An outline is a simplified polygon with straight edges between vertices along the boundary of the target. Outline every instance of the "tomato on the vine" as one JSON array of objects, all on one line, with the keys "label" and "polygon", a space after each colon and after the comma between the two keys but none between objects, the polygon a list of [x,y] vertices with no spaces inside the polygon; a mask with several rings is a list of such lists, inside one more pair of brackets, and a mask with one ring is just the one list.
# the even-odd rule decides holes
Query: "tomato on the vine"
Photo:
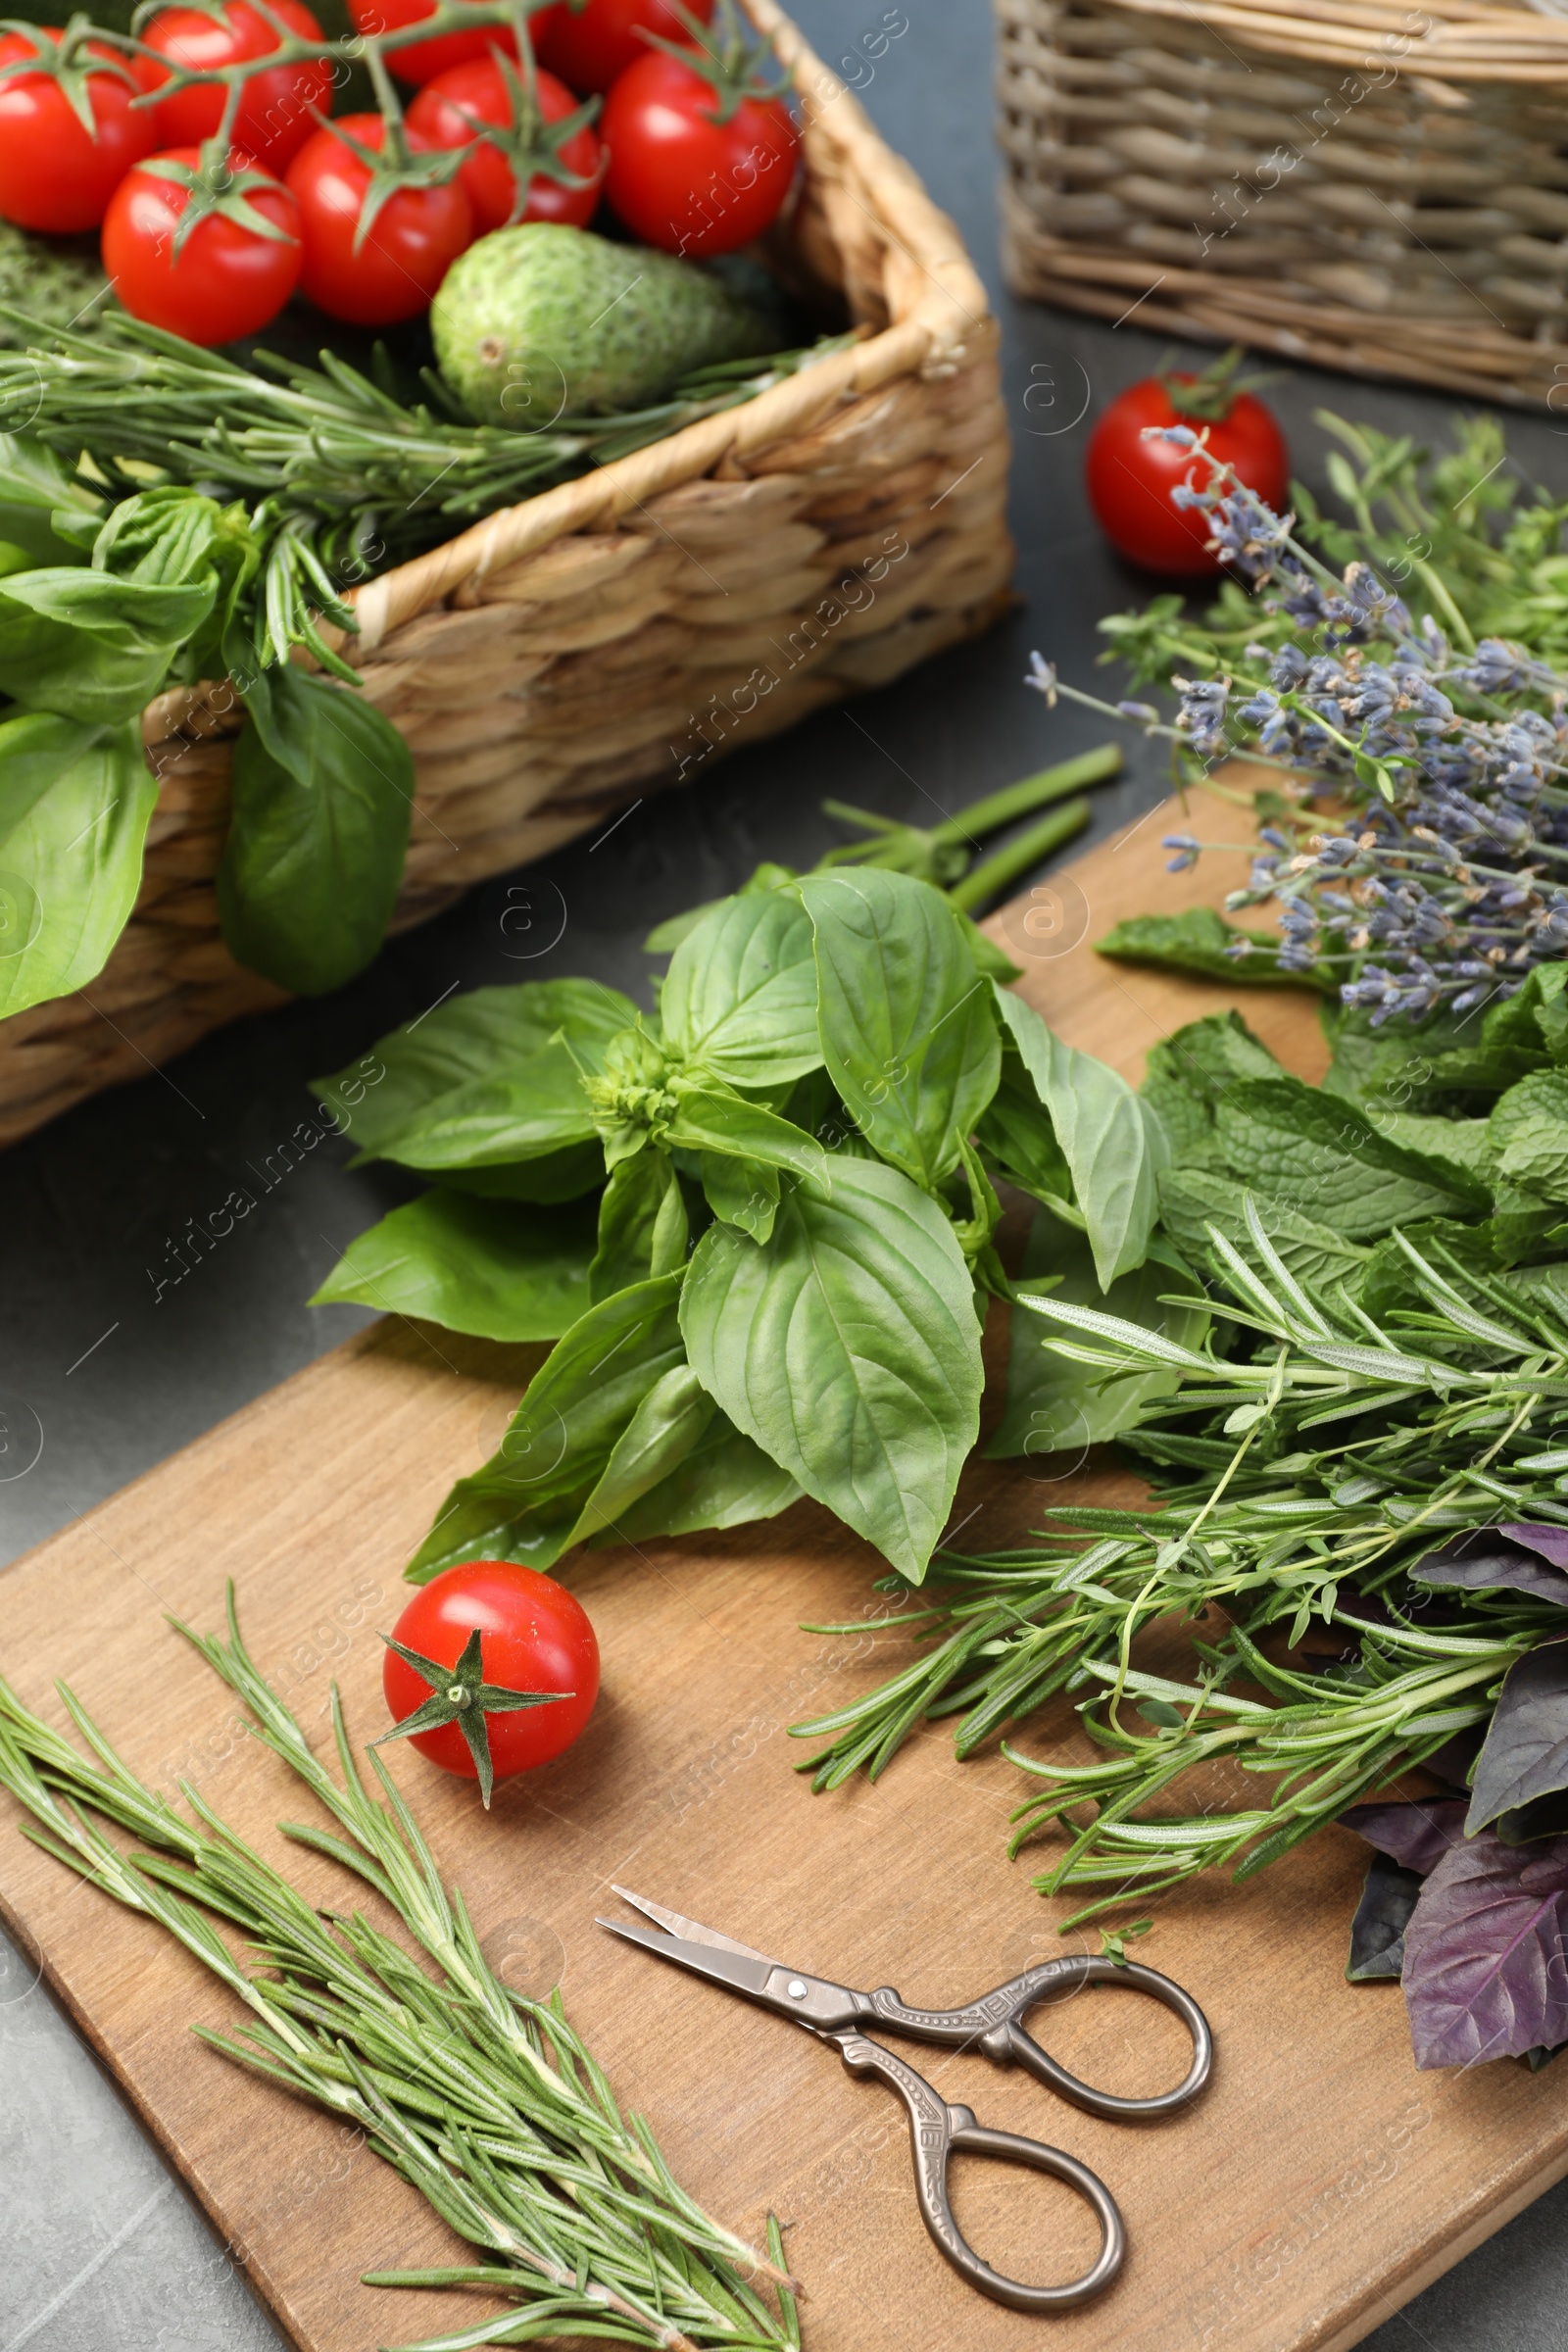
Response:
[{"label": "tomato on the vine", "polygon": [[[689,38],[688,27],[666,0],[560,0],[531,22],[534,44],[541,62],[576,91],[606,93],[620,74],[650,53],[645,31],[681,42]],[[690,14],[706,24],[712,17],[714,0],[692,0]]]},{"label": "tomato on the vine", "polygon": [[[110,200],[101,235],[103,263],[118,298],[132,315],[199,345],[219,345],[259,331],[274,318],[292,292],[301,270],[300,211],[289,189],[234,150],[228,158],[228,178],[216,203],[203,191],[203,151],[192,145],[147,160],[127,172]],[[179,223],[194,204],[201,209],[193,224],[181,234]]]},{"label": "tomato on the vine", "polygon": [[[392,157],[381,167],[388,126],[380,115],[348,116],[319,128],[291,164],[285,181],[299,203],[304,250],[299,289],[322,312],[351,323],[371,326],[395,323],[428,308],[451,265],[474,238],[474,220],[468,197],[455,177],[415,168],[400,180],[401,163]],[[399,125],[411,155],[438,155],[428,140]]]},{"label": "tomato on the vine", "polygon": [[791,185],[798,145],[797,129],[779,94],[780,83],[758,73],[767,49],[748,43],[726,13],[723,36],[678,54],[657,46],[621,74],[609,94],[600,129],[608,152],[607,196],[624,224],[646,243],[694,258],[728,253],[760,235],[778,214]]},{"label": "tomato on the vine", "polygon": [[[437,148],[472,147],[458,175],[472,207],[478,234],[520,220],[548,220],[585,227],[598,206],[603,172],[601,142],[572,93],[552,73],[538,71],[531,98],[526,80],[512,60],[492,56],[449,69],[425,85],[407,113],[408,126]],[[526,186],[526,202],[518,207],[519,180]],[[502,136],[486,137],[484,125],[494,125]]]},{"label": "tomato on the vine", "polygon": [[[322,58],[261,70],[245,80],[231,134],[232,144],[270,172],[280,173],[318,126],[312,110],[328,111],[333,85],[330,63]],[[141,37],[168,65],[140,59],[138,70],[144,88],[155,91],[168,83],[171,66],[204,70],[268,57],[279,47],[277,30],[249,0],[222,0],[221,14],[205,7],[171,6],[156,15]],[[155,108],[160,145],[169,149],[194,145],[219,131],[227,92],[221,83],[197,83],[172,93]],[[315,42],[323,38],[319,23],[302,0],[268,0],[269,8],[290,31]]]},{"label": "tomato on the vine", "polygon": [[[425,41],[386,49],[386,63],[396,76],[410,85],[421,85],[455,66],[475,59],[482,59],[497,48],[514,57],[517,53],[514,33],[507,24],[491,21],[468,31],[448,32]],[[350,12],[357,29],[364,34],[399,30],[435,13],[436,0],[350,0]]]},{"label": "tomato on the vine", "polygon": [[86,40],[80,30],[58,31],[42,27],[0,35],[0,217],[25,228],[53,233],[78,232],[98,225],[114,190],[128,170],[160,144],[151,109],[132,106],[141,89],[136,75],[119,52],[103,40]]},{"label": "tomato on the vine", "polygon": [[481,1560],[449,1568],[417,1592],[399,1617],[383,1662],[383,1690],[396,1727],[384,1740],[407,1737],[420,1753],[451,1774],[479,1781],[488,1806],[491,1783],[548,1762],[575,1742],[593,1711],[600,1681],[599,1649],[592,1624],[576,1598],[552,1578],[520,1564]]},{"label": "tomato on the vine", "polygon": [[1145,432],[1183,424],[1206,436],[1206,448],[1217,462],[1234,466],[1238,479],[1281,512],[1289,502],[1290,465],[1285,439],[1271,411],[1234,379],[1243,355],[1239,345],[1200,374],[1163,372],[1136,383],[1111,403],[1093,429],[1086,460],[1087,490],[1097,520],[1120,553],[1145,569],[1170,577],[1194,577],[1221,570],[1221,556],[1206,547],[1211,528],[1205,515],[1172,502],[1171,491],[1189,480],[1205,488],[1209,469],[1190,449]]}]

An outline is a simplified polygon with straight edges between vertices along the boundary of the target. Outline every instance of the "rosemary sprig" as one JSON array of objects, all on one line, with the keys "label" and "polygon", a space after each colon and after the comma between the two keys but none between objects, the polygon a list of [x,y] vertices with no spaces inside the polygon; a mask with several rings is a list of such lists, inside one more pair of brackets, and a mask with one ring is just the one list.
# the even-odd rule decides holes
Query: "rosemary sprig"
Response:
[{"label": "rosemary sprig", "polygon": [[[430,404],[408,405],[328,351],[316,368],[260,353],[253,368],[130,318],[110,314],[89,336],[61,330],[26,351],[0,351],[0,432],[26,431],[80,467],[84,479],[117,502],[163,481],[198,486],[221,502],[241,499],[250,511],[262,561],[248,592],[248,629],[261,662],[286,660],[290,643],[311,643],[317,614],[352,630],[349,587],[451,536],[456,527],[756,396],[850,341],[844,335],[765,360],[725,363],[694,375],[655,408],[615,416],[559,419],[548,431],[526,432],[475,424],[453,415],[446,387],[427,373]],[[21,332],[37,329],[24,314],[0,305],[0,316]]]},{"label": "rosemary sprig", "polygon": [[[959,1757],[1064,1691],[1078,1691],[1082,1728],[1108,1755],[1087,1765],[1003,1750],[1043,1788],[1018,1809],[1010,1851],[1052,1824],[1069,1827],[1067,1849],[1036,1882],[1043,1891],[1114,1882],[1117,1893],[1092,1901],[1076,1920],[1112,1907],[1128,1890],[1158,1891],[1216,1864],[1256,1872],[1325,1822],[1490,1717],[1503,1674],[1523,1651],[1561,1633],[1560,1610],[1514,1593],[1427,1592],[1407,1572],[1451,1532],[1509,1522],[1568,1523],[1559,1468],[1568,1410],[1568,1322],[1546,1289],[1505,1285],[1436,1241],[1392,1237],[1407,1276],[1403,1301],[1379,1322],[1339,1284],[1327,1293],[1290,1273],[1249,1203],[1250,1257],[1209,1227],[1212,1272],[1225,1293],[1202,1303],[1230,1331],[1236,1353],[1196,1352],[1117,1318],[1045,1298],[1027,1302],[1062,1327],[1055,1350],[1113,1381],[1157,1369],[1181,1374],[1178,1392],[1150,1404],[1131,1444],[1163,1482],[1144,1509],[1062,1508],[1052,1515],[1065,1533],[1036,1549],[944,1562],[931,1603],[904,1620],[928,1648],[887,1684],[794,1732],[828,1744],[806,1765],[818,1788],[883,1770],[919,1720],[956,1715]],[[1223,1763],[1272,1778],[1256,1805],[1150,1813],[1193,1768]],[[1200,1627],[1191,1681],[1151,1674],[1134,1662],[1136,1642],[1161,1619]],[[1339,1640],[1339,1656],[1280,1658],[1320,1627]]]},{"label": "rosemary sprig", "polygon": [[[605,2338],[675,2352],[715,2345],[741,2352],[798,2352],[800,2333],[776,2223],[765,2259],[709,2218],[671,2177],[644,2121],[622,2118],[608,2081],[566,2020],[558,1993],[540,2003],[509,1989],[489,1969],[460,1891],[445,1889],[429,1850],[380,1757],[371,1755],[383,1798],[369,1794],[356,1767],[334,1686],[331,1717],[340,1781],[319,1762],[243,1646],[230,1587],[227,1641],[178,1628],[253,1712],[257,1736],[299,1774],[343,1834],[291,1823],[284,1833],[352,1870],[389,1903],[442,1973],[439,1983],[365,1916],[318,1912],[182,1782],[194,1825],[135,1779],[63,1685],[60,1693],[96,1766],[0,1684],[0,1782],[31,1816],[24,1830],[46,1851],[129,1908],[157,1921],[229,1988],[251,2014],[237,2034],[195,2029],[217,2050],[349,2121],[484,2260],[435,2271],[368,2274],[372,2284],[487,2287],[513,2308],[413,2352],[568,2336]],[[88,1816],[132,1833],[139,1846],[123,1851]],[[760,2275],[779,2289],[776,2317],[749,2281]],[[212,1920],[238,1928],[249,1955],[237,1956]]]}]

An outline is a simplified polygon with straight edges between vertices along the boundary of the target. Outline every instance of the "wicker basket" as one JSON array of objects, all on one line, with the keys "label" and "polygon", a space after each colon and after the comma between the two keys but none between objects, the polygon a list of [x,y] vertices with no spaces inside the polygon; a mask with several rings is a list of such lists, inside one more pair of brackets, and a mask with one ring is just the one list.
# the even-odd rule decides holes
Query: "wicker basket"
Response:
[{"label": "wicker basket", "polygon": [[1267,347],[1298,360],[1524,405],[1568,406],[1568,22],[1547,15],[1441,0],[999,0],[1004,268],[1016,292],[1143,326]]},{"label": "wicker basket", "polygon": [[[787,727],[820,706],[891,680],[930,655],[986,628],[1007,605],[1012,555],[1004,520],[1008,446],[988,301],[953,226],[770,0],[747,0],[795,71],[806,113],[806,179],[780,254],[785,270],[842,298],[864,338],[751,402],[488,519],[358,592],[359,633],[342,648],[414,750],[417,791],[398,928],[428,918],[473,881],[544,855],[638,794],[704,774],[726,749]],[[0,1023],[0,1142],[16,1140],[90,1092],[144,1073],[236,1015],[281,1002],[281,991],[234,964],[220,937],[214,885],[227,821],[228,742],[240,723],[231,692],[164,695],[143,723],[150,762],[161,779],[140,902],[106,969],[88,989]]]}]

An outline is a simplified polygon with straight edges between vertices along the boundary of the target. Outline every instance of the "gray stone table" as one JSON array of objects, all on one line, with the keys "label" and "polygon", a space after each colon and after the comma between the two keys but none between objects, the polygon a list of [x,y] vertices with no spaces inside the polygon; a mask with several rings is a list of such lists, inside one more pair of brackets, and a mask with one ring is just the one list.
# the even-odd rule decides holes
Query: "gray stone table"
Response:
[{"label": "gray stone table", "polygon": [[[210,1039],[168,1072],[94,1101],[0,1157],[0,1389],[38,1417],[44,1445],[34,1468],[0,1489],[0,1556],[13,1557],[346,1335],[357,1314],[303,1303],[347,1241],[400,1195],[383,1171],[349,1172],[345,1151],[315,1153],[176,1289],[154,1300],[171,1243],[286,1136],[308,1108],[307,1077],[338,1065],[454,987],[582,970],[637,989],[647,968],[638,944],[653,921],[739,881],[762,856],[807,865],[834,836],[817,805],[829,793],[922,822],[1105,734],[1092,713],[1047,710],[1020,683],[1032,646],[1090,682],[1098,618],[1146,593],[1104,547],[1087,510],[1080,474],[1086,435],[1098,410],[1161,356],[1155,340],[1009,302],[997,270],[991,105],[993,49],[986,0],[904,0],[909,30],[889,47],[864,94],[870,112],[959,224],[1004,318],[1021,609],[1002,628],[895,686],[734,759],[693,789],[650,799],[600,844],[572,846],[533,873],[536,903],[564,910],[561,945],[524,968],[503,924],[506,882],[481,887],[441,920],[395,942],[358,983],[327,1003],[291,1006]],[[195,2210],[22,1960],[0,1949],[0,2352],[265,2352],[276,2335]],[[1378,2352],[1559,2352],[1568,2336],[1568,2188],[1547,2195],[1371,2339]],[[1302,475],[1318,483],[1326,442],[1312,413],[1327,404],[1390,428],[1439,435],[1449,404],[1439,398],[1287,369],[1271,389]],[[878,0],[797,0],[795,15],[829,61],[884,16]],[[1568,440],[1545,419],[1509,421],[1513,462],[1526,476],[1568,490]],[[1134,741],[1124,780],[1097,796],[1097,832],[1118,826],[1159,795],[1158,760]]]}]

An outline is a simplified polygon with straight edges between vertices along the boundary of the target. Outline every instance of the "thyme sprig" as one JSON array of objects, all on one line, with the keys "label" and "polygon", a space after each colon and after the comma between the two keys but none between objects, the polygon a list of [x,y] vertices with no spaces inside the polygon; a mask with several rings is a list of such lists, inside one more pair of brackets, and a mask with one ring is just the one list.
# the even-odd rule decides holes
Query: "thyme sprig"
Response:
[{"label": "thyme sprig", "polygon": [[[921,1719],[954,1716],[960,1758],[1062,1693],[1077,1693],[1082,1729],[1108,1755],[1088,1764],[1003,1748],[1041,1788],[1018,1808],[1010,1851],[1056,1823],[1069,1827],[1067,1849],[1035,1881],[1043,1891],[1114,1883],[1078,1920],[1222,1864],[1250,1876],[1345,1809],[1490,1718],[1503,1675],[1522,1652],[1562,1631],[1560,1610],[1518,1594],[1424,1591],[1408,1572],[1453,1532],[1514,1522],[1568,1524],[1563,1441],[1568,1425],[1568,1322],[1549,1288],[1506,1282],[1464,1262],[1439,1240],[1393,1236],[1406,1278],[1400,1301],[1376,1318],[1340,1284],[1320,1288],[1289,1271],[1250,1201],[1248,1255],[1208,1228],[1218,1295],[1202,1301],[1226,1335],[1198,1352],[1108,1314],[1041,1297],[1026,1302],[1061,1327],[1054,1348],[1110,1383],[1158,1370],[1180,1376],[1175,1393],[1149,1403],[1130,1443],[1162,1482],[1143,1508],[1060,1508],[1052,1516],[1064,1533],[1032,1549],[944,1561],[932,1604],[893,1621],[930,1646],[882,1687],[793,1732],[827,1743],[805,1767],[824,1788],[862,1769],[875,1778]],[[1195,1768],[1227,1765],[1273,1779],[1261,1800],[1151,1812]],[[1135,1644],[1161,1621],[1191,1629],[1195,1666],[1187,1680],[1146,1671]],[[1308,1638],[1338,1642],[1313,1658],[1299,1654]]]},{"label": "thyme sprig", "polygon": [[[285,1834],[353,1871],[391,1906],[440,1972],[438,1980],[367,1917],[318,1911],[182,1782],[192,1823],[135,1778],[64,1685],[60,1695],[96,1765],[0,1683],[0,1782],[31,1817],[23,1827],[40,1847],[129,1908],[158,1922],[244,2004],[250,2019],[236,2034],[194,2029],[215,2049],[350,2122],[484,2260],[456,2267],[368,2276],[370,2284],[484,2287],[511,2300],[509,2311],[417,2348],[429,2352],[564,2335],[604,2338],[675,2352],[715,2345],[741,2352],[799,2352],[799,2329],[776,2223],[765,2258],[709,2218],[672,2178],[645,2122],[622,2117],[607,2079],[565,2018],[559,1996],[533,2001],[504,1984],[487,1964],[461,1891],[445,1888],[429,1849],[383,1762],[371,1755],[382,1796],[368,1791],[355,1761],[334,1686],[331,1714],[339,1779],[319,1761],[244,1648],[229,1589],[228,1639],[180,1630],[253,1713],[256,1736],[299,1774],[337,1828],[283,1824]],[[776,2316],[749,2281],[761,2276],[777,2285]],[[97,1822],[130,1832],[139,1845],[124,1851]],[[214,1918],[241,1931],[241,1956],[218,1931]]]}]

